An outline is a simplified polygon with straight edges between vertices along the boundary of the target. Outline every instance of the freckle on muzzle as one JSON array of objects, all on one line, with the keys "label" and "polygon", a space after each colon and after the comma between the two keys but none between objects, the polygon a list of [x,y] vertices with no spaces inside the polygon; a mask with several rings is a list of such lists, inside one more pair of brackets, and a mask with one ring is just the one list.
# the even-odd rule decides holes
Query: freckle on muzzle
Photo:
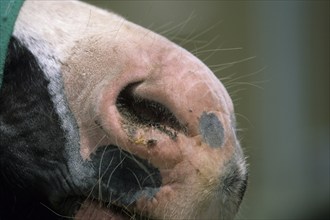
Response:
[{"label": "freckle on muzzle", "polygon": [[215,148],[220,147],[223,145],[224,137],[224,129],[222,124],[214,113],[209,113],[203,112],[203,113],[200,118],[199,123],[199,129],[202,136],[203,141],[209,145],[211,147]]}]

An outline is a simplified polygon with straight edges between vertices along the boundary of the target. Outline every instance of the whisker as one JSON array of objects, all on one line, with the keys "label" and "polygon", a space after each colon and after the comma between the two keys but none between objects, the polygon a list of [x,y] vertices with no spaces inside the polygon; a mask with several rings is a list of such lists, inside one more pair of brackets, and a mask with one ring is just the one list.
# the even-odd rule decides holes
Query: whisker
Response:
[{"label": "whisker", "polygon": [[224,63],[212,65],[208,66],[211,68],[215,68],[220,67],[227,65],[232,65],[241,63],[246,61],[251,60],[256,58],[256,56],[253,56],[246,58],[231,62]]},{"label": "whisker", "polygon": [[255,84],[253,83],[255,82],[236,82],[230,86],[226,86],[227,88],[228,89],[234,86],[237,86],[246,85],[250,86],[263,90],[264,88]]},{"label": "whisker", "polygon": [[[240,50],[244,49],[241,47],[237,47],[235,48],[225,48],[209,49],[200,51],[192,52],[196,55],[204,53],[215,52],[221,51],[219,52],[225,51],[229,51]],[[209,43],[203,46],[203,47],[207,47],[210,42],[207,42]]]},{"label": "whisker", "polygon": [[40,203],[40,204],[53,213],[57,216],[62,217],[60,218],[70,219],[74,219],[74,217],[70,216],[62,215],[55,211],[54,210],[43,203]]},{"label": "whisker", "polygon": [[116,166],[112,171],[109,177],[107,182],[106,187],[110,187],[109,186],[112,176],[116,170],[117,168],[118,170],[118,168],[123,162],[126,158],[123,158]]},{"label": "whisker", "polygon": [[171,36],[171,39],[175,39],[182,31],[187,24],[192,20],[195,15],[194,16],[194,12],[192,12],[186,20],[181,23],[181,25],[176,32],[174,36]]},{"label": "whisker", "polygon": [[143,188],[140,183],[140,181],[136,175],[135,172],[134,172],[129,168],[127,168],[133,175],[135,178],[139,186],[140,190],[144,189]]},{"label": "whisker", "polygon": [[248,77],[256,75],[262,72],[267,68],[265,67],[262,68],[254,72],[252,72],[248,74],[243,74],[237,77],[232,77],[237,74],[234,74],[230,77],[229,78],[231,79],[225,82],[228,83],[234,82],[238,80],[248,78]]},{"label": "whisker", "polygon": [[184,27],[192,18],[192,16],[193,12],[187,19],[180,23],[170,28],[165,31],[159,32],[160,35],[166,35],[175,30],[179,29],[183,26]]},{"label": "whisker", "polygon": [[247,118],[249,117],[244,116],[244,115],[239,113],[235,113],[235,115],[242,118],[246,121],[247,121],[249,125],[253,128],[255,128],[254,124]]},{"label": "whisker", "polygon": [[112,163],[113,157],[112,158],[106,169],[102,175],[101,174],[102,166],[104,155],[106,151],[108,146],[104,147],[101,157],[99,167],[99,172],[98,177],[99,175],[98,179],[99,185],[99,194],[98,192],[99,196],[98,196],[100,201],[101,199],[102,201],[102,196],[101,187],[102,189],[101,185],[102,179],[109,167]]},{"label": "whisker", "polygon": [[[148,176],[152,177],[151,178],[151,180],[155,186],[156,184],[156,183],[154,179],[153,180],[153,175],[145,166],[145,165],[137,160],[134,155],[130,154],[131,155],[127,155],[127,157],[133,160],[134,160],[135,163],[148,174]],[[143,180],[146,181],[146,180],[147,179]]]},{"label": "whisker", "polygon": [[222,24],[222,21],[220,21],[218,22],[213,25],[212,25],[201,32],[197,34],[193,37],[192,37],[188,40],[185,42],[180,45],[183,46],[191,42],[197,38],[198,38],[205,34],[211,30],[215,28],[214,27],[218,26],[221,22]]}]

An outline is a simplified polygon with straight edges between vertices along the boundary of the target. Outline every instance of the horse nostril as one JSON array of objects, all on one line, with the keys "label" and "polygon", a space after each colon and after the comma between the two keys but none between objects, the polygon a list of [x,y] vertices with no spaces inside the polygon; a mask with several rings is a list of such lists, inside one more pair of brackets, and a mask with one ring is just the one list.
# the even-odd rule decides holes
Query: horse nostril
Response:
[{"label": "horse nostril", "polygon": [[168,108],[162,104],[154,101],[139,97],[137,94],[134,94],[134,89],[141,83],[132,83],[125,87],[120,93],[116,101],[116,105],[120,113],[124,119],[126,123],[132,124],[139,127],[152,127],[164,132],[168,133],[169,129],[179,132],[186,133],[186,127],[182,125],[172,112]]}]

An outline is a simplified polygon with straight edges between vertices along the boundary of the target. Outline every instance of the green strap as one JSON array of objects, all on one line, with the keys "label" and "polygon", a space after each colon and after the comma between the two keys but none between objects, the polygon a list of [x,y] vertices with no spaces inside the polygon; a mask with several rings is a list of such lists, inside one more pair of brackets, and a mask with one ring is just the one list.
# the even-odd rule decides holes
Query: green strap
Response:
[{"label": "green strap", "polygon": [[4,72],[4,68],[5,60],[7,52],[8,44],[13,31],[14,25],[20,9],[22,5],[24,0],[0,0],[0,54],[0,89],[2,84]]}]

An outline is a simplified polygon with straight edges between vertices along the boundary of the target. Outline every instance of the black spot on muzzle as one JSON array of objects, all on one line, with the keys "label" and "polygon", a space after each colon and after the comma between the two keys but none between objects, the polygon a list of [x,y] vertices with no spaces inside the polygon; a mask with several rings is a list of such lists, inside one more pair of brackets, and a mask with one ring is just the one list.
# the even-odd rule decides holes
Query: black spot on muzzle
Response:
[{"label": "black spot on muzzle", "polygon": [[213,148],[221,147],[223,145],[224,137],[224,129],[222,124],[214,113],[209,113],[203,112],[199,122],[199,129],[203,139],[203,141]]}]

